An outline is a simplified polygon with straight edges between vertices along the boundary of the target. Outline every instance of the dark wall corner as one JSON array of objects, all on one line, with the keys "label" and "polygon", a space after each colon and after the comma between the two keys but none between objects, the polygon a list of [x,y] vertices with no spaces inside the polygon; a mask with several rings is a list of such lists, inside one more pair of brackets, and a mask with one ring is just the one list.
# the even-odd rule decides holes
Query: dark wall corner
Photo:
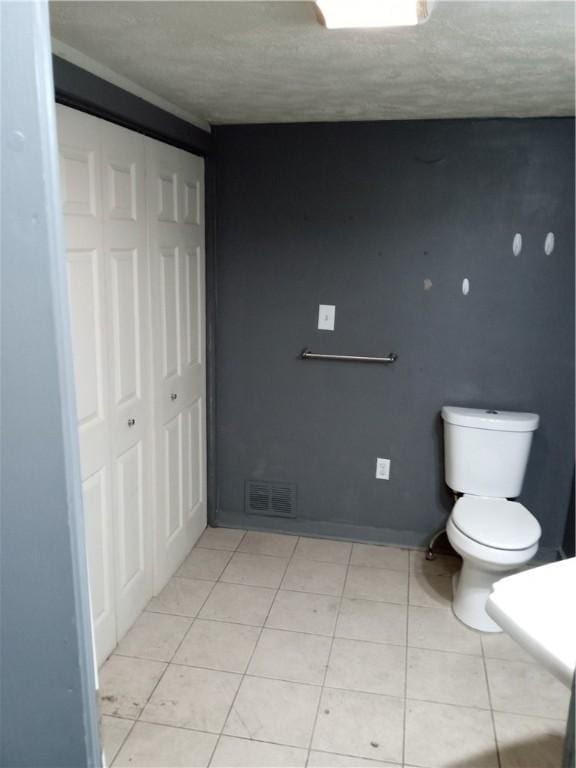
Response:
[{"label": "dark wall corner", "polygon": [[563,538],[562,548],[563,554],[567,557],[575,557],[575,484],[574,475],[573,473],[572,481],[571,492]]},{"label": "dark wall corner", "polygon": [[205,161],[205,179],[206,201],[205,210],[206,228],[205,261],[206,305],[206,410],[207,460],[207,515],[209,524],[214,525],[217,521],[218,492],[216,464],[216,429],[217,407],[216,397],[217,379],[216,356],[216,337],[217,325],[216,320],[218,287],[216,255],[217,175],[217,157],[213,152]]}]

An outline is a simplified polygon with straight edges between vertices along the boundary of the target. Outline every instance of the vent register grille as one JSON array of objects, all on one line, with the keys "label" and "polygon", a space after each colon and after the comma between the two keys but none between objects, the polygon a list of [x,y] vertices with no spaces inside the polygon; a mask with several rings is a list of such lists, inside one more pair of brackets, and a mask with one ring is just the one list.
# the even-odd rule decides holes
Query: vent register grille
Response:
[{"label": "vent register grille", "polygon": [[247,480],[245,486],[245,514],[290,518],[296,517],[296,484],[265,481]]}]

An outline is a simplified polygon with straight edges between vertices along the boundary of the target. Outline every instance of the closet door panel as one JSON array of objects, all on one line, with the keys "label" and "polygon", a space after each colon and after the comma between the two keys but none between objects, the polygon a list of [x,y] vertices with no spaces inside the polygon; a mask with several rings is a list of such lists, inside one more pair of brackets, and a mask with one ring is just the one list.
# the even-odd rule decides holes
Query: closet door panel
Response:
[{"label": "closet door panel", "polygon": [[160,258],[161,324],[162,336],[161,340],[162,376],[164,388],[168,390],[173,383],[177,388],[180,372],[180,344],[181,332],[180,327],[179,304],[180,282],[178,248],[162,248],[160,252]]},{"label": "closet door panel", "polygon": [[160,589],[185,557],[205,526],[206,516],[202,493],[204,466],[203,442],[192,438],[191,409],[196,402],[196,423],[204,430],[203,301],[203,164],[199,158],[152,140],[147,140],[148,197],[150,210],[149,237],[151,253],[154,341],[155,422],[161,450],[157,464],[158,496],[155,553],[155,590]]},{"label": "closet door panel", "polygon": [[198,398],[186,411],[184,421],[184,431],[183,448],[184,452],[183,463],[185,480],[184,485],[184,506],[186,517],[191,520],[196,509],[203,499],[203,433],[202,428],[203,398]]},{"label": "closet door panel", "polygon": [[86,535],[88,544],[87,552],[90,581],[90,594],[95,646],[99,662],[103,661],[116,645],[116,624],[109,618],[115,615],[114,584],[114,554],[109,533],[112,528],[112,512],[110,505],[109,481],[107,468],[103,467],[85,480],[82,485]]},{"label": "closet door panel", "polygon": [[114,541],[112,507],[111,460],[109,446],[110,421],[108,369],[108,344],[105,324],[107,283],[102,220],[101,139],[99,123],[94,118],[66,107],[57,106],[58,121],[61,195],[63,209],[69,296],[70,301],[76,396],[79,432],[87,554],[94,638],[98,663],[102,662],[115,647],[117,633],[115,608]]},{"label": "closet door panel", "polygon": [[143,487],[145,480],[143,473],[143,456],[142,443],[138,442],[116,459],[116,473],[117,491],[116,495],[118,522],[119,543],[118,550],[119,556],[117,572],[118,576],[118,591],[121,596],[130,589],[134,581],[138,579],[146,566],[144,559],[144,532],[145,528],[143,494]]},{"label": "closet door panel", "polygon": [[112,306],[113,307],[114,401],[117,407],[136,403],[142,397],[142,372],[140,364],[141,346],[139,321],[140,313],[139,269],[138,254],[135,249],[126,250],[112,249],[110,253]]},{"label": "closet door panel", "polygon": [[102,352],[100,305],[100,294],[98,270],[97,251],[93,249],[70,250],[67,253],[68,281],[72,323],[75,334],[73,341],[73,357],[78,374],[76,381],[77,413],[80,425],[92,425],[95,421],[102,420],[104,413],[103,409]]},{"label": "closet door panel", "polygon": [[183,240],[182,255],[182,268],[186,276],[183,287],[182,302],[182,313],[186,328],[182,358],[183,374],[187,396],[185,415],[186,432],[185,445],[185,474],[187,481],[188,493],[184,498],[185,507],[184,514],[194,531],[201,521],[204,526],[206,519],[206,511],[204,478],[206,473],[205,432],[205,274],[204,241],[204,175],[203,160],[192,155],[185,155],[182,159],[182,236]]},{"label": "closet door panel", "polygon": [[185,273],[184,292],[185,335],[184,360],[184,366],[202,366],[202,361],[203,305],[203,274],[202,251],[200,247],[196,247],[185,251],[183,260]]},{"label": "closet door panel", "polygon": [[110,340],[110,393],[113,502],[115,517],[117,622],[119,639],[133,623],[152,595],[152,564],[150,492],[151,448],[151,402],[148,276],[149,264],[147,246],[145,180],[145,147],[143,136],[102,121],[103,141],[102,163],[104,223],[104,239],[109,279],[108,333]]},{"label": "closet door panel", "polygon": [[183,524],[182,513],[182,431],[181,416],[180,414],[165,425],[163,429],[164,486],[165,498],[165,529],[162,533],[162,537],[168,544],[181,533]]},{"label": "closet door panel", "polygon": [[88,249],[67,249],[68,290],[70,305],[77,413],[81,450],[82,478],[90,476],[107,463],[107,443],[108,415],[106,405],[106,384],[104,374],[104,361],[106,342],[102,332],[101,252],[98,248]]},{"label": "closet door panel", "polygon": [[[86,117],[67,114],[65,119],[67,124],[62,126],[60,146],[60,179],[63,208],[64,215],[83,216],[95,222],[98,220],[98,207],[99,183],[97,167],[99,152],[99,138],[98,133],[93,126],[88,129],[88,135],[84,137],[80,136],[82,123],[86,124]],[[66,108],[58,106],[59,114]]]},{"label": "closet door panel", "polygon": [[[142,212],[139,209],[137,184],[142,182],[142,168],[138,169],[136,163],[122,157],[120,153],[109,147],[107,154],[106,177],[108,206],[109,204],[109,218],[121,221],[137,221]],[[106,135],[108,140],[113,139],[112,133],[118,135],[124,129],[119,129],[114,126],[106,126]],[[124,132],[125,141],[120,141],[124,145],[128,142],[134,144],[142,140],[130,136],[129,132]]]}]

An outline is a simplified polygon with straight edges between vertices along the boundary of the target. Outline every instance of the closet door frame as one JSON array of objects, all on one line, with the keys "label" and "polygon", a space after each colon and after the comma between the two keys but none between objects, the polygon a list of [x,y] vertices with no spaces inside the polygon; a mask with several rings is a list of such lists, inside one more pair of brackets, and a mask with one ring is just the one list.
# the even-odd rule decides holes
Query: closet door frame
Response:
[{"label": "closet door frame", "polygon": [[56,102],[148,136],[162,143],[177,147],[204,160],[206,213],[205,218],[205,262],[206,284],[205,296],[206,316],[206,432],[207,476],[206,497],[208,521],[214,521],[216,513],[216,494],[215,369],[215,264],[213,240],[215,227],[212,207],[215,196],[215,180],[216,170],[212,155],[214,147],[213,135],[208,124],[192,123],[143,100],[131,93],[85,70],[54,54],[53,59],[53,71]]},{"label": "closet door frame", "polygon": [[[72,151],[72,161],[84,154],[89,172],[89,201],[77,201],[75,213],[94,217],[99,237],[94,257],[101,341],[100,366],[112,374],[105,374],[100,395],[103,427],[110,435],[105,461],[105,503],[97,525],[103,542],[92,554],[91,590],[97,587],[94,572],[102,571],[107,626],[103,636],[94,623],[98,661],[102,663],[151,598],[163,588],[205,528],[207,515],[206,354],[205,202],[204,160],[198,155],[152,139],[76,109],[58,105],[61,133],[69,121],[78,126],[81,146]],[[167,222],[176,224],[175,261],[178,277],[175,298],[178,330],[176,380],[159,381],[158,311],[153,308],[161,297],[157,291],[151,222],[158,202],[158,184],[153,172],[158,159],[171,165],[174,184],[174,210]],[[141,398],[118,396],[118,348],[118,296],[112,295],[117,291],[119,263],[130,277],[129,263],[140,251],[146,258],[136,268],[142,281],[140,314],[144,327],[141,337],[142,369],[141,384],[148,382],[148,392],[140,392]],[[130,463],[140,471],[139,497],[150,500],[144,511],[146,524],[141,527],[143,564],[137,577],[142,584],[135,596],[127,596],[127,606],[121,607],[124,592],[135,586],[126,577],[126,557],[121,542],[126,530],[118,510],[120,468],[117,460],[129,455],[137,441],[141,444],[141,455]],[[177,423],[178,463],[178,532],[171,542],[166,534],[165,487],[162,482],[160,426],[173,417]],[[124,142],[133,145],[133,153],[141,158],[134,163],[117,151]],[[143,236],[132,232],[140,215],[146,219]],[[88,467],[82,477],[89,485],[95,473]],[[139,441],[134,438],[142,420],[147,425]],[[91,146],[84,147],[84,137],[90,137]],[[82,462],[90,464],[91,450]],[[85,514],[90,513],[85,494]],[[88,537],[87,550],[94,542]]]},{"label": "closet door frame", "polygon": [[176,116],[89,72],[53,54],[53,72],[56,102],[148,136],[167,145],[175,146],[204,160],[206,209],[205,222],[206,243],[205,254],[206,287],[205,294],[206,318],[206,434],[207,472],[206,498],[208,519],[213,520],[216,513],[215,394],[215,287],[215,272],[213,240],[215,227],[211,209],[214,198],[215,164],[211,158],[214,142],[209,125],[195,124]]}]

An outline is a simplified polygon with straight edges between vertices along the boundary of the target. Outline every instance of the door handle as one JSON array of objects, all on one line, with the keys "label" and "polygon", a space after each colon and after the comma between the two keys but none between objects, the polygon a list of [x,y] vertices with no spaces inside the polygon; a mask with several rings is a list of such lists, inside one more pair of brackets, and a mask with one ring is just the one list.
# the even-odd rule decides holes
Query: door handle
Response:
[{"label": "door handle", "polygon": [[129,420],[128,418],[127,424],[129,428],[133,427],[135,425],[136,421],[134,418],[130,418]]}]

